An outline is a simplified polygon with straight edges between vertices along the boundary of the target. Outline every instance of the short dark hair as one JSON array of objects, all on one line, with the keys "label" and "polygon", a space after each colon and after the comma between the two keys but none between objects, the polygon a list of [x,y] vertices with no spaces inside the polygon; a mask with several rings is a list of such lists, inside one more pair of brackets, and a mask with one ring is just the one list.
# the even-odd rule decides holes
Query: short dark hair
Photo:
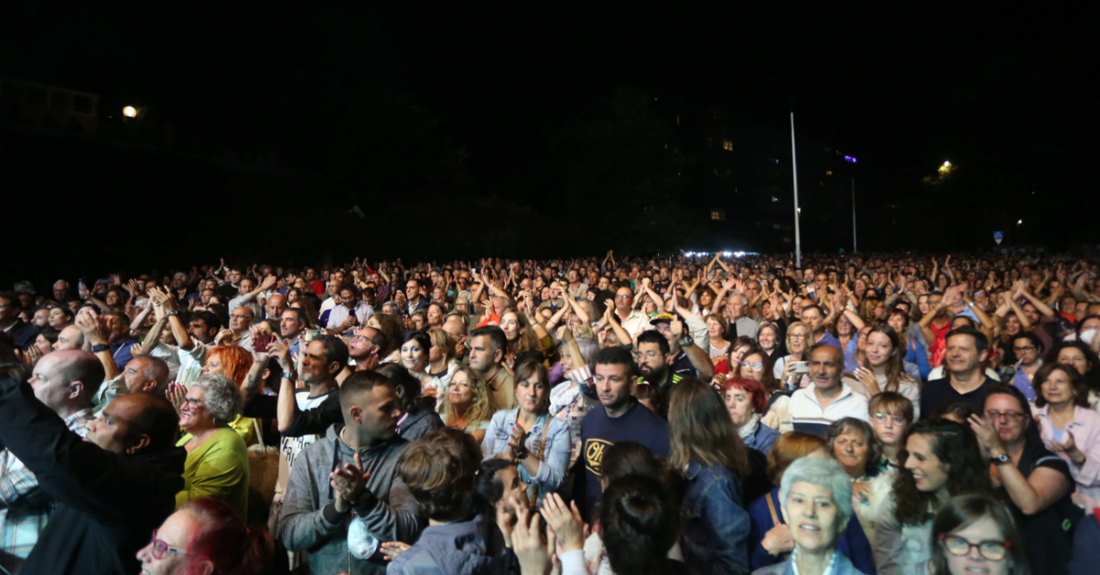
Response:
[{"label": "short dark hair", "polygon": [[958,335],[966,335],[974,338],[976,350],[980,353],[985,352],[989,346],[988,338],[980,331],[974,327],[966,326],[962,326],[948,331],[945,337],[945,342],[951,338]]},{"label": "short dark hair", "polygon": [[617,346],[602,349],[596,354],[593,360],[593,366],[602,365],[625,365],[627,368],[627,376],[635,375],[637,370],[634,358],[630,351],[623,347]]},{"label": "short dark hair", "polygon": [[637,338],[637,345],[640,350],[641,343],[656,343],[658,346],[662,354],[666,356],[671,353],[671,348],[666,337],[658,331],[654,329],[643,331]]},{"label": "short dark hair", "polygon": [[326,335],[319,335],[312,342],[320,342],[323,347],[323,352],[327,365],[336,362],[339,367],[338,371],[343,369],[348,365],[349,353],[346,343],[340,338],[336,336]]},{"label": "short dark hair", "polygon": [[419,379],[413,376],[404,366],[397,363],[388,363],[378,367],[377,372],[390,380],[396,391],[400,390],[399,397],[399,404],[404,412],[415,412],[418,408],[421,391],[421,383]]},{"label": "short dark hair", "polygon": [[339,387],[339,398],[342,411],[346,411],[352,407],[356,398],[364,393],[370,392],[374,387],[382,385],[392,387],[394,386],[393,382],[383,375],[375,371],[369,370],[353,372]]},{"label": "short dark hair", "polygon": [[1029,332],[1019,332],[1011,337],[1011,343],[1014,344],[1015,340],[1023,338],[1028,340],[1036,349],[1039,354],[1045,351],[1045,346],[1039,337],[1035,333]]},{"label": "short dark hair", "polygon": [[139,394],[144,404],[143,408],[132,420],[131,438],[136,434],[143,433],[149,436],[150,442],[145,451],[154,451],[168,448],[173,446],[177,439],[179,417],[171,403],[164,397],[147,394]]},{"label": "short dark hair", "polygon": [[11,305],[19,309],[22,309],[22,303],[20,299],[19,300],[19,295],[12,291],[0,291],[0,299],[5,299],[9,301],[9,305]]},{"label": "short dark hair", "polygon": [[472,436],[456,428],[444,427],[430,432],[404,449],[399,456],[397,464],[397,474],[406,485],[418,504],[423,515],[430,519],[439,520],[453,519],[464,513],[468,506],[474,490],[474,480],[480,466],[481,454],[480,448]]},{"label": "short dark hair", "polygon": [[614,572],[621,573],[650,572],[654,565],[663,565],[668,550],[677,542],[680,530],[679,507],[668,494],[668,490],[657,479],[637,474],[632,474],[612,481],[604,494],[600,519],[609,561]]},{"label": "short dark hair", "polygon": [[353,284],[349,283],[347,284],[341,284],[336,292],[339,293],[345,291],[350,291],[352,294],[352,299],[357,299],[359,296],[359,291]]},{"label": "short dark hair", "polygon": [[484,517],[488,513],[492,512],[496,504],[503,498],[504,485],[497,475],[503,470],[514,465],[511,461],[497,458],[493,458],[482,462],[477,474],[474,486],[473,499],[476,508]]},{"label": "short dark hair", "polygon": [[280,315],[290,312],[295,315],[295,321],[299,324],[303,326],[308,326],[308,320],[305,314],[301,309],[297,308],[292,308],[288,307],[282,311]]},{"label": "short dark hair", "polygon": [[507,346],[507,339],[505,334],[502,329],[497,326],[487,325],[475,329],[471,332],[468,339],[472,340],[477,337],[486,336],[490,337],[490,351],[494,353],[499,350],[504,350]]},{"label": "short dark hair", "polygon": [[194,321],[199,320],[203,321],[207,328],[207,330],[220,330],[223,326],[222,320],[215,314],[209,311],[197,312],[191,316],[190,321]]}]

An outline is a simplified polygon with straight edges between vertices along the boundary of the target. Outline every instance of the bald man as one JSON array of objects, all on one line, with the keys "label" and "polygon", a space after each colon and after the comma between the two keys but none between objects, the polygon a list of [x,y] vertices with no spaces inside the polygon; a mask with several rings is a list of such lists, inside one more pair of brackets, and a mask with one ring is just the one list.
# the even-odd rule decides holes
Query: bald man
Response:
[{"label": "bald man", "polygon": [[868,421],[868,399],[861,394],[857,393],[841,381],[844,371],[844,357],[840,348],[828,345],[818,345],[811,350],[810,369],[811,385],[795,391],[790,399],[786,417],[781,422],[779,432],[784,433],[793,430],[805,431],[824,436],[830,423],[845,417],[851,417]]},{"label": "bald man", "polygon": [[[3,479],[3,486],[0,490],[0,542],[4,543],[0,551],[0,566],[10,572],[18,571],[34,546],[51,513],[55,501],[40,487],[36,475],[7,448],[0,452],[0,475]],[[82,438],[88,435],[92,419],[91,398],[103,381],[104,371],[100,361],[91,353],[79,350],[64,350],[49,353],[36,364],[29,383],[37,400],[63,419],[65,427]]]},{"label": "bald man", "polygon": [[94,415],[99,416],[116,398],[133,393],[145,393],[164,398],[170,371],[167,363],[163,359],[143,354],[134,357],[122,369],[121,373],[109,380],[105,381],[93,399]]},{"label": "bald man", "polygon": [[[24,381],[0,374],[0,441],[34,473],[43,493],[55,499],[54,509],[22,566],[22,573],[66,573],[91,570],[101,574],[130,574],[141,570],[135,553],[149,542],[149,535],[175,508],[175,494],[185,486],[181,476],[187,452],[174,446],[179,419],[168,400],[147,394],[131,394],[116,399],[100,417],[90,422],[86,439],[70,430],[42,402],[31,399]],[[83,366],[100,365],[94,356],[80,359]]]},{"label": "bald man", "polygon": [[71,350],[79,350],[83,347],[84,339],[83,332],[76,325],[72,324],[62,329],[58,336],[57,341],[52,344],[54,351]]},{"label": "bald man", "polygon": [[283,311],[284,311],[288,308],[286,297],[287,296],[277,293],[272,295],[268,298],[265,306],[266,318],[275,319],[280,319]]}]

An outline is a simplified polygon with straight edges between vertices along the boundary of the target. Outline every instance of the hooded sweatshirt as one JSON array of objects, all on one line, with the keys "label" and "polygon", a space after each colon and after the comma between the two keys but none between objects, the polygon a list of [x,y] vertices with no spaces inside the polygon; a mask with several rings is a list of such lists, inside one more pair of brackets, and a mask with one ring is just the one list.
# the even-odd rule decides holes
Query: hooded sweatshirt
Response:
[{"label": "hooded sweatshirt", "polygon": [[494,524],[479,515],[466,520],[425,528],[416,544],[397,557],[387,568],[388,575],[485,575],[509,572],[509,567],[518,567],[513,560],[514,555],[505,552],[502,534]]},{"label": "hooded sweatshirt", "polygon": [[368,494],[348,513],[341,515],[334,508],[334,493],[330,485],[330,473],[339,466],[354,462],[355,451],[338,436],[344,425],[340,423],[328,428],[325,437],[306,447],[295,460],[278,522],[278,536],[289,551],[308,551],[311,572],[315,575],[347,573],[351,575],[380,574],[386,572],[386,564],[377,552],[368,561],[354,558],[348,548],[348,528],[352,521],[359,522],[378,542],[399,541],[414,543],[422,528],[422,523],[417,514],[417,504],[406,486],[396,475],[397,458],[407,442],[399,436],[358,451],[365,471],[371,474],[366,483]]}]

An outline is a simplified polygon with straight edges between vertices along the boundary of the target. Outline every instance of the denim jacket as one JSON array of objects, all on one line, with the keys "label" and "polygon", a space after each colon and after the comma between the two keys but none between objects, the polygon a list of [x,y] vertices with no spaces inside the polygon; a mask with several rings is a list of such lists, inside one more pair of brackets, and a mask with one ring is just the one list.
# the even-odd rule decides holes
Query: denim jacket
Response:
[{"label": "denim jacket", "polygon": [[751,525],[750,517],[742,504],[742,480],[725,467],[705,467],[692,461],[686,471],[687,489],[681,511],[683,522],[682,547],[685,561],[693,570],[703,575],[731,574],[746,575],[750,573],[748,541]]}]

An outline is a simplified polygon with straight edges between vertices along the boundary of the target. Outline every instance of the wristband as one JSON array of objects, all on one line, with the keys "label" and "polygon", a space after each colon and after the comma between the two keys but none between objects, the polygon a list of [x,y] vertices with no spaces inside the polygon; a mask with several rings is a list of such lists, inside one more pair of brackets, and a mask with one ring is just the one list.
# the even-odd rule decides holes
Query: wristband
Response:
[{"label": "wristband", "polygon": [[166,313],[166,317],[178,316],[179,315],[179,311],[178,310],[174,310]]},{"label": "wristband", "polygon": [[292,371],[287,371],[289,372],[283,372],[281,375],[282,378],[294,381],[298,378],[296,372]]},{"label": "wristband", "polygon": [[100,343],[102,344],[98,344],[92,345],[90,349],[92,353],[97,353],[109,350],[109,345]]}]

